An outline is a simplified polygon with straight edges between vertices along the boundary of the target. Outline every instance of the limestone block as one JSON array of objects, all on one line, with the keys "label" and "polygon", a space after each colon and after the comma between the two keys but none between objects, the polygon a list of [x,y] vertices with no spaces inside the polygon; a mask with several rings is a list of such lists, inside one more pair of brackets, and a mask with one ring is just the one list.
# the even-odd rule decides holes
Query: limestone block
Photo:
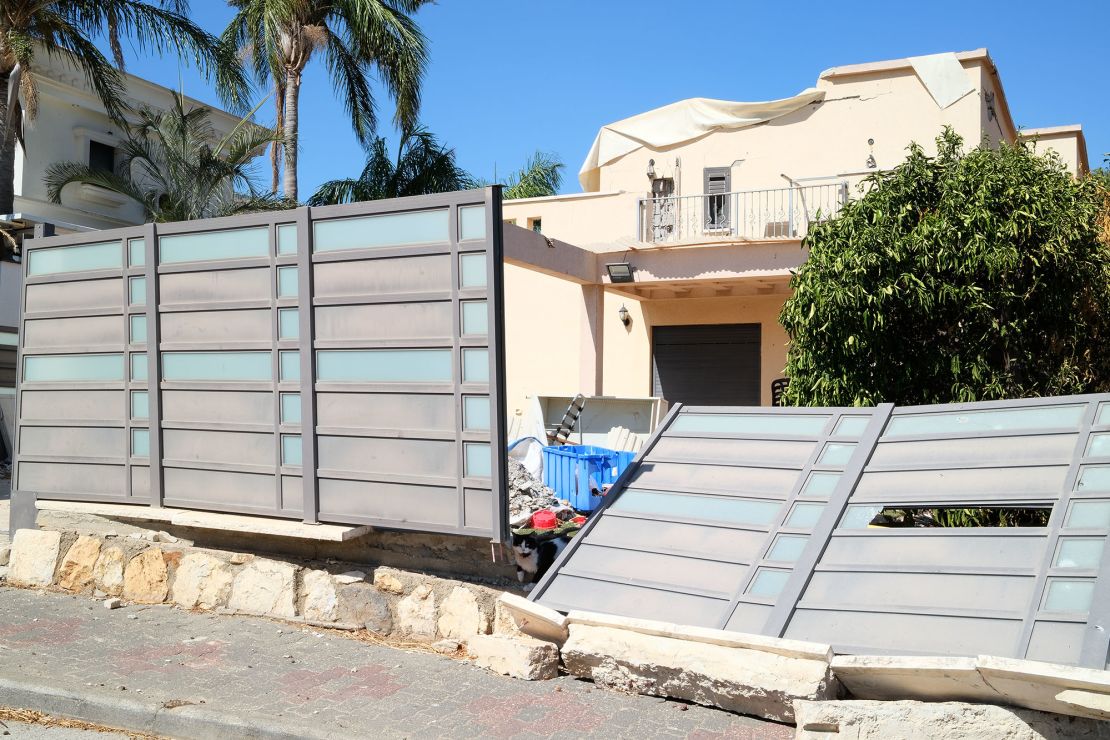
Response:
[{"label": "limestone block", "polygon": [[374,577],[373,582],[375,587],[385,592],[400,595],[404,594],[404,586],[400,579],[390,569],[382,568],[377,568],[374,573]]},{"label": "limestone block", "polygon": [[16,531],[12,543],[7,581],[13,585],[32,586],[46,586],[52,583],[59,556],[61,535],[55,531],[21,529]]},{"label": "limestone block", "polygon": [[175,573],[172,591],[172,600],[178,605],[188,609],[199,608],[209,610],[224,606],[229,598],[233,576],[229,567],[221,560],[205,553],[194,553],[183,556]]},{"label": "limestone block", "polygon": [[635,693],[675,698],[783,722],[793,721],[793,701],[797,699],[835,699],[839,689],[826,661],[783,656],[779,654],[647,634],[614,628],[570,623],[569,638],[562,648],[563,663],[570,673],[587,678],[604,687]]},{"label": "limestone block", "polygon": [[339,621],[362,625],[369,631],[385,635],[390,633],[394,627],[389,597],[379,591],[368,583],[355,583],[339,587],[338,595],[339,607]]},{"label": "limestone block", "polygon": [[425,584],[421,584],[415,588],[411,594],[400,601],[397,606],[397,625],[401,634],[407,636],[425,638],[435,638],[437,629],[435,597],[431,587]]},{"label": "limestone block", "polygon": [[486,608],[480,605],[474,593],[465,587],[456,586],[442,602],[439,609],[438,628],[439,634],[444,637],[465,640],[474,635],[490,633],[491,616]]},{"label": "limestone block", "polygon": [[247,613],[286,618],[296,617],[296,568],[290,564],[261,558],[257,558],[246,565],[234,578],[228,603],[230,609]]},{"label": "limestone block", "polygon": [[493,634],[512,636],[518,636],[524,634],[519,628],[515,619],[511,612],[500,599],[495,603],[492,630]]},{"label": "limestone block", "polygon": [[107,547],[102,549],[94,569],[94,578],[97,588],[107,594],[117,596],[122,594],[124,574],[124,553],[120,547]]},{"label": "limestone block", "polygon": [[879,701],[817,701],[799,700],[794,703],[797,740],[917,740],[921,738],[935,738],[947,740],[1049,740],[1110,738],[1110,724],[1096,720],[1071,717],[1017,708],[958,702]]},{"label": "limestone block", "polygon": [[70,548],[63,559],[58,574],[58,584],[61,588],[72,591],[82,591],[93,583],[95,567],[100,555],[101,547],[100,540],[94,537],[81,535]]},{"label": "limestone block", "polygon": [[0,548],[0,566],[6,566],[9,564],[11,547],[9,545],[5,545]]},{"label": "limestone block", "polygon": [[476,635],[467,640],[467,651],[478,665],[498,673],[526,680],[541,680],[554,678],[558,675],[559,657],[558,647],[554,644],[525,636],[514,637],[503,635]]},{"label": "limestone block", "polygon": [[365,571],[353,570],[334,576],[335,582],[342,585],[346,585],[358,582],[364,581],[366,577]]},{"label": "limestone block", "polygon": [[123,577],[123,598],[138,603],[163,603],[169,594],[168,579],[168,572],[162,550],[158,548],[149,548],[127,562]]},{"label": "limestone block", "polygon": [[308,570],[303,574],[302,591],[304,597],[303,616],[309,620],[325,622],[335,621],[338,615],[338,609],[339,605],[336,585],[332,577],[328,572],[320,570]]}]

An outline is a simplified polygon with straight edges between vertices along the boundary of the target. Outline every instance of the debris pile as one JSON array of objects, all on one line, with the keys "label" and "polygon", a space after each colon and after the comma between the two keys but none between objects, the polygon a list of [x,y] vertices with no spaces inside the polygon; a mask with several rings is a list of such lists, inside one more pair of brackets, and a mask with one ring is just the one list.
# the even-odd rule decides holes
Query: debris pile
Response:
[{"label": "debris pile", "polygon": [[510,522],[513,527],[518,527],[529,522],[535,512],[545,509],[554,509],[569,508],[569,503],[559,500],[555,492],[533,477],[524,466],[511,458],[508,462],[508,471],[507,480],[509,496],[509,510]]}]

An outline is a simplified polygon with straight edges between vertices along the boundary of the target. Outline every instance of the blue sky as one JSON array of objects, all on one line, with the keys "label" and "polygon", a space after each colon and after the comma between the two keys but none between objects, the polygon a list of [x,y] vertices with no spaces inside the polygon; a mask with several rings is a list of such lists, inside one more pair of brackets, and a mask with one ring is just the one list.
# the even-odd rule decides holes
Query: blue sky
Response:
[{"label": "blue sky", "polygon": [[[814,84],[819,72],[832,66],[987,46],[998,67],[1016,124],[1029,127],[1082,123],[1092,166],[1099,166],[1110,149],[1110,97],[1105,86],[1106,36],[1110,29],[1110,3],[1103,0],[1009,1],[885,0],[763,2],[710,0],[698,4],[658,0],[564,0],[556,3],[519,0],[440,0],[416,16],[429,39],[431,61],[424,84],[422,122],[457,152],[460,165],[484,179],[518,168],[536,149],[555,153],[567,164],[563,192],[578,192],[577,171],[600,125],[690,96],[756,101],[790,96]],[[364,158],[319,61],[312,62],[301,90],[301,196],[307,198],[323,180],[356,175]],[[218,102],[209,85],[188,69],[180,70],[176,58],[142,60],[131,54],[128,70],[173,88],[183,78],[186,94],[214,104]],[[220,33],[232,15],[220,0],[193,0],[193,17],[212,33]],[[390,100],[379,94],[380,130],[395,144]],[[269,102],[259,117],[272,123]]]}]

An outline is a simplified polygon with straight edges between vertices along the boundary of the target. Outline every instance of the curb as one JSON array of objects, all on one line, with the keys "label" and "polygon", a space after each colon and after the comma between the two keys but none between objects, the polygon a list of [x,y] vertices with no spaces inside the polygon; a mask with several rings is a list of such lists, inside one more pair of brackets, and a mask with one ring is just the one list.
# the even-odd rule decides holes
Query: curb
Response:
[{"label": "curb", "polygon": [[[80,720],[108,727],[190,740],[208,740],[213,737],[228,738],[247,738],[263,740],[292,740],[296,738],[321,738],[327,735],[318,728],[300,728],[295,732],[273,730],[271,720],[224,713],[196,705],[186,705],[170,709],[157,702],[141,701],[130,698],[83,695],[47,686],[0,677],[0,706],[34,710],[48,715]],[[283,725],[291,718],[282,717]]]}]

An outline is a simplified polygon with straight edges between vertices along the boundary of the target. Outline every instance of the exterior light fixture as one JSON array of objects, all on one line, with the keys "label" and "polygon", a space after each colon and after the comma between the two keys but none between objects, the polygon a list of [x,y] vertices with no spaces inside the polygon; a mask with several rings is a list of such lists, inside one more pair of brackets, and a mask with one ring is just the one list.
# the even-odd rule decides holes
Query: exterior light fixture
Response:
[{"label": "exterior light fixture", "polygon": [[622,304],[618,311],[618,316],[621,322],[625,327],[629,326],[631,322],[631,318],[629,312],[626,307]]},{"label": "exterior light fixture", "polygon": [[648,165],[646,173],[648,179],[654,179],[656,174],[655,169],[655,164],[654,159],[650,159]]},{"label": "exterior light fixture", "polygon": [[606,269],[611,282],[614,283],[630,283],[634,281],[631,265],[626,262],[622,263],[612,263],[606,264]]},{"label": "exterior light fixture", "polygon": [[877,163],[875,158],[873,154],[873,147],[875,142],[873,138],[870,138],[866,141],[871,149],[866,161],[866,168],[872,169],[877,168]]}]

